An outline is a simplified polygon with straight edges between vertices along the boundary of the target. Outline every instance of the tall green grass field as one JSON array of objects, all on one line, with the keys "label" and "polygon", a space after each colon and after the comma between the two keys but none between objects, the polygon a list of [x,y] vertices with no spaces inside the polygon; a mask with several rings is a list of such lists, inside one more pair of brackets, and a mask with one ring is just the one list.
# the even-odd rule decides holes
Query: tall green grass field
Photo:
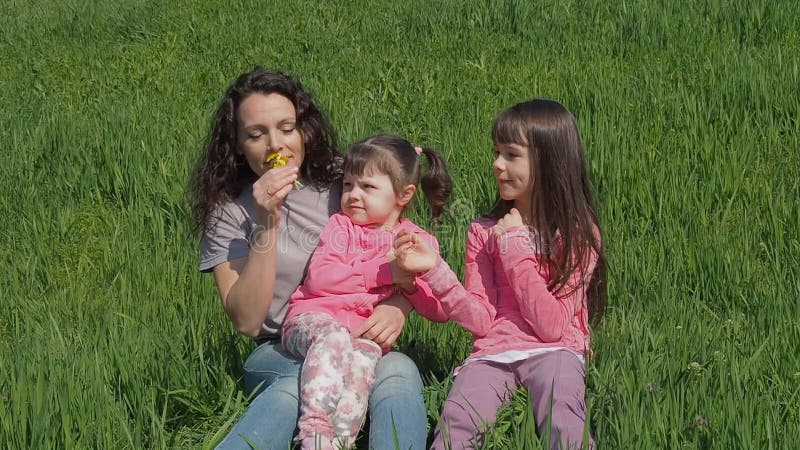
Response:
[{"label": "tall green grass field", "polygon": [[[455,185],[453,212],[436,231],[444,257],[461,275],[467,225],[493,205],[491,123],[503,108],[535,96],[555,99],[574,112],[582,132],[609,259],[608,306],[603,325],[592,333],[595,358],[587,363],[587,401],[591,430],[600,449],[797,449],[800,444],[800,5],[796,0],[647,0],[301,1],[5,0],[0,3],[0,393],[0,447],[12,449],[209,448],[221,438],[248,404],[240,383],[242,364],[254,343],[237,334],[223,312],[212,276],[197,272],[199,234],[192,230],[186,186],[224,89],[240,74],[258,65],[294,73],[313,92],[336,126],[340,147],[376,132],[400,133],[415,144],[439,148],[448,160]],[[423,375],[430,427],[434,427],[454,369],[470,351],[470,336],[454,324],[431,324],[412,314],[397,345],[415,359]],[[542,449],[523,392],[503,408],[483,447],[487,449]],[[424,208],[415,208],[409,217],[427,224]]]}]

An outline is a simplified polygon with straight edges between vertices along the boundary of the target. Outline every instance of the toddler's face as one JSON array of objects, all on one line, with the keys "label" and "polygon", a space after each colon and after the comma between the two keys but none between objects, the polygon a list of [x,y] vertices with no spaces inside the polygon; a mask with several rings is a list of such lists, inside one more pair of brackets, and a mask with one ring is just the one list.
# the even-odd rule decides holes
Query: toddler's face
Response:
[{"label": "toddler's face", "polygon": [[348,174],[344,176],[341,203],[342,211],[356,224],[364,226],[372,226],[392,228],[399,218],[402,208],[389,176],[381,173],[366,173],[359,176]]}]

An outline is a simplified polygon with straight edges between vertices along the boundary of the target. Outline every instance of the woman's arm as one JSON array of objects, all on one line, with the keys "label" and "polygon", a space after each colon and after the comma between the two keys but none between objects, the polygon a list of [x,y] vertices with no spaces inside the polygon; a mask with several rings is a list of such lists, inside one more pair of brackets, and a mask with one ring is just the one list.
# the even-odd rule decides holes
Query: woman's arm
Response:
[{"label": "woman's arm", "polygon": [[251,337],[255,337],[260,333],[262,326],[268,315],[272,301],[275,284],[276,262],[275,245],[268,245],[276,241],[277,229],[269,229],[257,234],[256,243],[251,249],[249,256],[228,261],[215,266],[213,271],[223,307],[238,332]]},{"label": "woman's arm", "polygon": [[223,306],[238,332],[251,337],[258,336],[269,312],[274,293],[277,258],[277,240],[281,206],[297,178],[297,169],[293,167],[272,169],[267,172],[253,184],[253,196],[256,204],[257,218],[257,229],[251,241],[248,256],[221,263],[214,267],[215,279]]}]

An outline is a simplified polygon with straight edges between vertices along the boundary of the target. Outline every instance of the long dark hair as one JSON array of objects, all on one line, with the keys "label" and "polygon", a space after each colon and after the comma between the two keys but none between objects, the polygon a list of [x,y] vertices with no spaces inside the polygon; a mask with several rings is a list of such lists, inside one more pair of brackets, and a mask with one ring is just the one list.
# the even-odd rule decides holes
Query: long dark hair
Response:
[{"label": "long dark hair", "polygon": [[300,170],[303,182],[320,189],[328,187],[338,176],[341,159],[336,149],[336,136],[327,116],[316,105],[311,94],[294,78],[279,71],[266,71],[260,66],[251,71],[243,74],[228,88],[212,120],[212,127],[205,145],[205,152],[195,166],[189,189],[195,225],[204,230],[210,228],[214,221],[213,214],[220,204],[235,199],[244,187],[254,182],[258,178],[250,168],[244,156],[237,152],[237,117],[239,104],[252,93],[270,94],[276,93],[285,97],[293,103],[297,116],[297,125],[302,135],[305,155]]},{"label": "long dark hair", "polygon": [[[414,147],[405,139],[396,135],[380,134],[365,139],[350,146],[344,160],[344,173],[359,176],[372,169],[387,174],[392,181],[395,192],[400,193],[403,187],[410,184],[415,185],[419,184],[431,209],[433,220],[437,221],[439,216],[446,206],[452,191],[451,180],[444,160],[439,152],[431,148]],[[420,159],[423,155],[428,159],[428,167],[422,171]]]},{"label": "long dark hair", "polygon": [[[584,146],[575,118],[565,107],[554,101],[543,99],[534,99],[513,106],[503,111],[495,121],[491,133],[494,144],[515,144],[527,147],[530,160],[532,187],[530,211],[535,242],[542,253],[548,277],[548,290],[560,296],[565,296],[582,287],[587,277],[587,265],[592,252],[597,256],[597,262],[589,281],[587,292],[590,321],[596,326],[600,324],[605,307],[606,295],[606,265],[599,222],[586,170]],[[499,199],[487,216],[499,219],[509,212],[514,201]],[[569,282],[577,270],[581,281],[576,285]]]}]

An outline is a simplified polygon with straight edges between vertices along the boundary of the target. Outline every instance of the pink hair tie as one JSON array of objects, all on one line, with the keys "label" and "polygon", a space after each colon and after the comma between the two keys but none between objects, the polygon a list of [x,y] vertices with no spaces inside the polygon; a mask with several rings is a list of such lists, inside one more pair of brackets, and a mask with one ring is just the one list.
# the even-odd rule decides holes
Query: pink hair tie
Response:
[{"label": "pink hair tie", "polygon": [[418,156],[422,153],[423,149],[420,147],[414,147],[414,149],[416,153]]}]

